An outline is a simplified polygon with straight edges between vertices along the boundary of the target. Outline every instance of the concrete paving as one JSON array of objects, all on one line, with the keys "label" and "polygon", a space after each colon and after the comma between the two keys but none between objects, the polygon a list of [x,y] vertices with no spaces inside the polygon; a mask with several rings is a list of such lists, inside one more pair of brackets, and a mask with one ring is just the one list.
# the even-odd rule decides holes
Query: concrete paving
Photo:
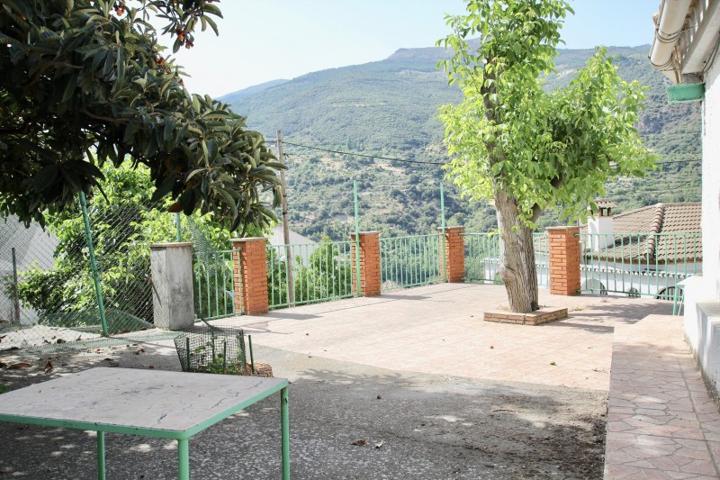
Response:
[{"label": "concrete paving", "polygon": [[[600,479],[602,471],[604,392],[552,387],[526,383],[501,383],[425,374],[412,374],[320,358],[258,346],[257,357],[272,364],[276,374],[290,378],[292,473],[294,479],[463,479]],[[198,435],[191,443],[191,469],[195,480],[245,478],[273,480],[279,478],[279,404],[270,398]],[[95,445],[93,433],[0,424],[0,478],[54,479],[69,480],[93,478]],[[51,358],[58,365],[50,375],[43,372],[43,359],[22,370],[0,370],[2,379],[16,387],[50,378],[68,371],[109,364],[127,367],[179,368],[177,358],[165,346],[143,345],[126,348],[115,348]],[[176,448],[174,442],[107,434],[108,479],[174,479]]]},{"label": "concrete paving", "polygon": [[[548,479],[598,479],[602,478],[606,400],[613,326],[631,324],[651,312],[670,310],[667,303],[635,299],[542,296],[543,304],[570,306],[571,319],[541,326],[506,325],[481,322],[483,308],[495,308],[505,300],[501,286],[441,285],[403,291],[373,299],[356,299],[272,312],[266,316],[225,319],[220,323],[243,325],[253,334],[257,360],[272,364],[275,375],[291,379],[292,470],[294,479]],[[190,446],[194,479],[250,478],[258,480],[279,478],[279,408],[275,399],[269,399],[199,435]],[[94,478],[94,441],[90,433],[0,425],[0,478],[63,479]],[[178,370],[179,362],[170,341],[110,347],[40,358],[1,356],[0,381],[11,389],[96,365]],[[175,478],[175,443],[108,434],[108,478],[161,480]]]},{"label": "concrete paving", "polygon": [[407,372],[418,372],[488,380],[521,382],[607,391],[614,325],[632,323],[650,314],[671,312],[671,303],[648,299],[582,296],[572,297],[553,296],[542,290],[540,301],[544,305],[570,308],[570,319],[538,326],[501,324],[482,321],[484,311],[507,303],[504,287],[491,285],[443,284],[400,291],[374,298],[360,298],[274,311],[262,316],[245,316],[219,320],[217,324],[243,326],[251,333],[256,344],[338,360]]}]

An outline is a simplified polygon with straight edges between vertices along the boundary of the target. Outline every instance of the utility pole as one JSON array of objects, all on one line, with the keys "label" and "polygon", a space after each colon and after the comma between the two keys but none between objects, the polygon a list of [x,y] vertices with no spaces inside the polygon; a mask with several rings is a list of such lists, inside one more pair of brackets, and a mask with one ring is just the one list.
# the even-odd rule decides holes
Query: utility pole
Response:
[{"label": "utility pole", "polygon": [[[292,251],[290,244],[290,234],[288,216],[287,189],[287,184],[285,174],[285,169],[280,169],[281,193],[281,203],[283,231],[283,241],[285,245],[286,255],[286,266],[287,294],[288,306],[294,305],[294,280],[292,262],[293,262]],[[282,139],[282,130],[277,131],[276,141],[278,161],[285,165],[284,153]]]}]

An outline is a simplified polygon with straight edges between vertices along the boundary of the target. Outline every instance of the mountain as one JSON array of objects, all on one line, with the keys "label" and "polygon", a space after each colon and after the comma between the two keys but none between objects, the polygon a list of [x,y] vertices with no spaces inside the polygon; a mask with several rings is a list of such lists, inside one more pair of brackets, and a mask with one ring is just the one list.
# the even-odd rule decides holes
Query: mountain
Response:
[{"label": "mountain", "polygon": [[[361,228],[379,230],[387,234],[429,233],[440,224],[439,185],[443,174],[437,165],[403,163],[342,155],[306,149],[289,143],[439,163],[448,160],[442,142],[442,127],[436,116],[439,105],[460,101],[460,92],[448,85],[445,75],[435,67],[447,52],[439,48],[399,49],[382,61],[314,72],[293,79],[269,82],[221,97],[238,113],[247,116],[249,126],[274,139],[276,129],[281,129],[287,142],[289,199],[292,228],[315,239],[325,234],[344,239],[352,227],[353,204],[352,181],[360,183]],[[698,201],[700,193],[700,117],[698,104],[668,105],[665,94],[666,79],[650,67],[647,57],[649,46],[613,47],[608,49],[623,78],[647,85],[646,107],[638,127],[646,143],[659,154],[660,166],[642,179],[623,179],[608,186],[608,196],[615,200],[619,211],[659,202]],[[451,185],[446,185],[446,210],[449,223],[464,224],[470,230],[487,230],[495,226],[494,212],[491,206],[462,199]],[[565,49],[558,52],[555,72],[546,79],[547,88],[552,89],[567,84],[595,51]],[[551,211],[544,218],[545,225],[557,221]]]},{"label": "mountain", "polygon": [[277,79],[252,86],[224,96],[222,98],[223,101],[227,103],[234,103],[239,102],[246,98],[260,93],[270,88],[286,83],[289,80],[283,79]]}]

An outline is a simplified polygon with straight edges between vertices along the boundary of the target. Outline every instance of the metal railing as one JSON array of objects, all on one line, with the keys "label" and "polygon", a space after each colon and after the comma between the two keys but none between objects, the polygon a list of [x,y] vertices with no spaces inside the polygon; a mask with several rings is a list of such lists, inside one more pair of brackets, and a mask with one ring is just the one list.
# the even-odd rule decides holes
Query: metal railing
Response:
[{"label": "metal railing", "polygon": [[674,300],[678,282],[702,271],[702,260],[701,232],[674,232],[653,234],[641,233],[603,234],[580,233],[582,255],[581,262],[581,287],[583,292],[598,294],[619,293],[634,297],[644,296],[668,300]]},{"label": "metal railing", "polygon": [[[503,284],[500,277],[501,255],[500,235],[494,232],[488,233],[464,233],[465,253],[465,278],[467,282],[494,284]],[[533,238],[535,250],[535,260],[539,287],[547,287],[549,283],[549,263],[546,232],[533,233]]]},{"label": "metal railing", "polygon": [[233,250],[224,251],[196,251],[193,256],[194,284],[194,296],[195,312],[197,317],[207,319],[214,319],[235,315],[234,298],[235,292],[233,270]]},{"label": "metal railing", "polygon": [[[268,297],[270,309],[336,300],[353,296],[351,257],[351,241],[323,241],[316,244],[271,245],[267,247]],[[291,258],[291,268],[288,264],[287,258]]]},{"label": "metal railing", "polygon": [[420,286],[438,283],[442,280],[442,261],[441,254],[444,244],[442,234],[431,234],[429,235],[414,235],[380,239],[381,271],[381,287],[383,291]]},{"label": "metal railing", "polygon": [[467,282],[488,283],[493,283],[498,284],[502,283],[499,276],[501,252],[499,235],[494,233],[464,233],[465,255],[465,278]]}]

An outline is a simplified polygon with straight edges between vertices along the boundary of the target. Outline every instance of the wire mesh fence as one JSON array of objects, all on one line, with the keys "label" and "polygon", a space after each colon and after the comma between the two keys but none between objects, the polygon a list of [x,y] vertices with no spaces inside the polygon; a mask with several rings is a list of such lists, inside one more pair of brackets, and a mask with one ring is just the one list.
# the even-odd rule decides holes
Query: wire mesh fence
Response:
[{"label": "wire mesh fence", "polygon": [[176,220],[157,203],[136,201],[130,196],[125,200],[97,195],[89,201],[81,194],[76,203],[60,212],[46,214],[47,225],[44,230],[39,224],[22,225],[15,217],[6,218],[0,229],[0,350],[23,348],[43,348],[99,339],[104,336],[138,331],[152,327],[153,316],[149,245],[157,241],[174,239]]},{"label": "wire mesh fence", "polygon": [[250,375],[255,373],[255,363],[251,336],[245,334],[244,330],[236,328],[215,326],[208,324],[197,332],[189,332],[177,336],[174,340],[180,363],[183,371],[224,374]]}]

